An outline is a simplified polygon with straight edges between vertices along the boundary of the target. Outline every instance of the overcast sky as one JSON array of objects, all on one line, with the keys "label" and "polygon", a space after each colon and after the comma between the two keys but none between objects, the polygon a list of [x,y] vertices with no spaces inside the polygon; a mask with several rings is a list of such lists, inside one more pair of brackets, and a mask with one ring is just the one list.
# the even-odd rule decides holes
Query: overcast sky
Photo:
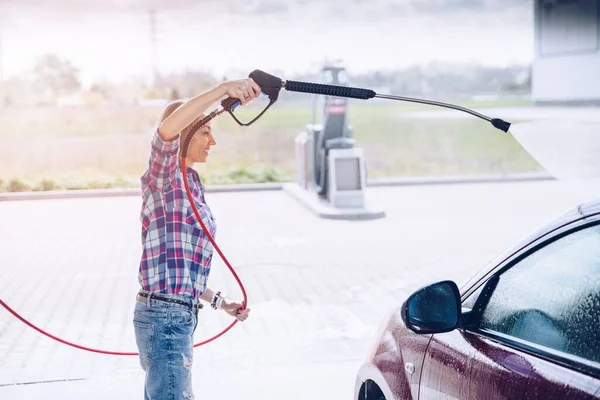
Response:
[{"label": "overcast sky", "polygon": [[[323,59],[342,59],[350,72],[397,68],[434,61],[471,61],[489,65],[525,64],[533,60],[533,2],[528,0],[264,0],[229,1],[153,0],[157,7],[158,66],[162,73],[185,68],[201,69],[221,75],[236,70],[249,72],[256,68],[271,71],[277,70],[289,73],[315,70]],[[71,61],[80,69],[85,84],[101,79],[118,80],[134,74],[151,75],[150,14],[140,5],[151,3],[143,0],[112,0],[104,2],[93,0],[0,0],[0,30],[5,78],[32,68],[35,59],[48,52],[54,52]]]}]

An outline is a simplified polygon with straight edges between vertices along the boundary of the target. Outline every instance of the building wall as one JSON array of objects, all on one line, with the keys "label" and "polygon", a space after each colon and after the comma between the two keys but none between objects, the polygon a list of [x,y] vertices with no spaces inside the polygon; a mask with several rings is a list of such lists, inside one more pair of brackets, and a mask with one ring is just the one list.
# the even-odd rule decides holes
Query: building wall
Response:
[{"label": "building wall", "polygon": [[533,65],[532,86],[532,99],[537,102],[600,102],[600,0],[534,0],[535,8],[535,57]]}]

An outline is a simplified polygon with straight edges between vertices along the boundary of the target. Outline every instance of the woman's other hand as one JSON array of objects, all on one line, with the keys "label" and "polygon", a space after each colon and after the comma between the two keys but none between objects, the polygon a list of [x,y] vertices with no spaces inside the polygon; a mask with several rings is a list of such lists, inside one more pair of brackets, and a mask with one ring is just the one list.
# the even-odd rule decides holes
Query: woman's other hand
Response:
[{"label": "woman's other hand", "polygon": [[244,321],[248,318],[250,310],[249,308],[243,309],[243,303],[234,301],[228,298],[225,298],[222,305],[222,309],[228,314],[234,317],[239,321]]}]

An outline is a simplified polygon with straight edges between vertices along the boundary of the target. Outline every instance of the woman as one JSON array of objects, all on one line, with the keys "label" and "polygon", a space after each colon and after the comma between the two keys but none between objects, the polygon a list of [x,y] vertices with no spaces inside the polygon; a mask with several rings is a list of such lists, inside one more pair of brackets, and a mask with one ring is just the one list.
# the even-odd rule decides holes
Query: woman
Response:
[{"label": "woman", "polygon": [[251,78],[239,80],[223,82],[186,102],[176,101],[168,105],[160,117],[153,135],[148,169],[141,178],[143,203],[141,212],[143,249],[139,270],[139,280],[141,287],[136,300],[133,322],[141,366],[145,372],[145,399],[193,399],[191,372],[193,353],[193,336],[197,323],[198,309],[202,307],[201,301],[209,303],[213,309],[222,310],[241,321],[247,320],[250,309],[244,309],[241,302],[234,301],[207,287],[207,280],[210,270],[213,248],[195,215],[187,197],[182,174],[187,175],[194,201],[205,225],[213,236],[216,230],[215,220],[205,200],[203,186],[196,171],[191,168],[195,163],[206,163],[211,146],[216,144],[210,124],[199,129],[191,140],[186,160],[187,170],[183,172],[181,148],[186,137],[191,134],[189,127],[204,116],[204,111],[225,96],[238,98],[243,106],[260,94],[260,88]]}]

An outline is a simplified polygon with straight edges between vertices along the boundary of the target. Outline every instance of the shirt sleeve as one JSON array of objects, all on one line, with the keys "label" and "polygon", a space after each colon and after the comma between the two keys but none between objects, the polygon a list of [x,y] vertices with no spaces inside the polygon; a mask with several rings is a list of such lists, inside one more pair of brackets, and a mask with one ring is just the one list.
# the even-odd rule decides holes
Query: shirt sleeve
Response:
[{"label": "shirt sleeve", "polygon": [[175,177],[178,166],[179,142],[178,137],[171,141],[165,141],[158,133],[158,129],[155,129],[151,143],[151,151],[147,176],[151,184],[159,189],[161,189],[169,184]]}]

